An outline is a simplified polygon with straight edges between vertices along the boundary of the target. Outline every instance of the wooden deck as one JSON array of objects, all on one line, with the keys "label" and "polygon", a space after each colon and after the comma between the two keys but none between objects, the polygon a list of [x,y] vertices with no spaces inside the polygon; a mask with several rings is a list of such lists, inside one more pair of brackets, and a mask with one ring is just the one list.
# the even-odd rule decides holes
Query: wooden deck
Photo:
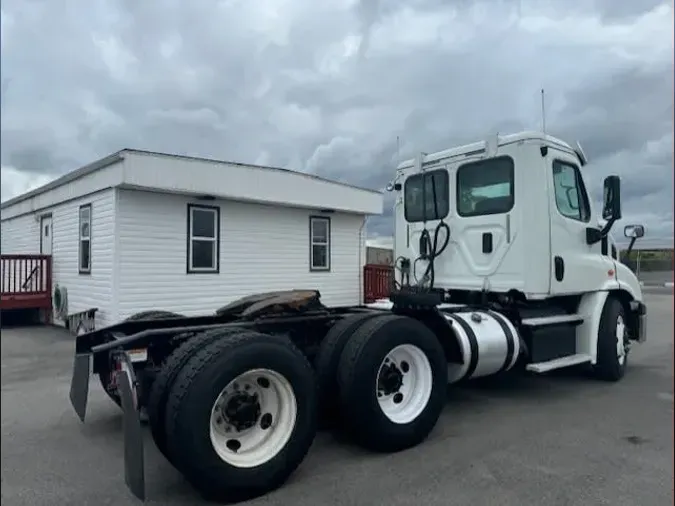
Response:
[{"label": "wooden deck", "polygon": [[370,303],[383,298],[387,298],[390,294],[394,278],[394,267],[389,265],[368,264],[364,266],[364,303]]},{"label": "wooden deck", "polygon": [[0,309],[4,310],[11,309],[52,309],[52,264],[50,255],[0,255]]}]

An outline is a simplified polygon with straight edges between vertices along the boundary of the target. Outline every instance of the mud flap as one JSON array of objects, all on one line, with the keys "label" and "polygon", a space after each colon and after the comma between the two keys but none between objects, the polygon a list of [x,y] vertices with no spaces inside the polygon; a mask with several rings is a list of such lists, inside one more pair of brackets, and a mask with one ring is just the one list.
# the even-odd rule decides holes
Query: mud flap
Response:
[{"label": "mud flap", "polygon": [[143,437],[138,409],[138,404],[135,373],[129,356],[124,352],[120,352],[115,358],[119,361],[121,368],[116,375],[117,385],[121,400],[121,405],[123,412],[124,452],[125,480],[128,487],[135,496],[141,500],[145,501],[144,456]]},{"label": "mud flap", "polygon": [[81,353],[75,355],[73,371],[73,375],[71,380],[70,397],[71,403],[76,413],[82,422],[84,422],[88,398],[89,381],[91,362],[91,355],[88,353]]}]

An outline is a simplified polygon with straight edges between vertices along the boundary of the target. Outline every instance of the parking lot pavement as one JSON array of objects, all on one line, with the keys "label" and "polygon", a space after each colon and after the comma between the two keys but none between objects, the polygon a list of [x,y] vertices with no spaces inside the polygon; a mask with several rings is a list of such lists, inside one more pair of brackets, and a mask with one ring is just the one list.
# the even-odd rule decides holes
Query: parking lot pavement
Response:
[{"label": "parking lot pavement", "polygon": [[670,271],[643,271],[639,272],[638,277],[643,286],[656,286],[672,288],[674,279],[674,273],[671,269]]},{"label": "parking lot pavement", "polygon": [[665,286],[643,286],[641,291],[645,294],[653,294],[651,295],[660,294],[673,294],[674,290],[673,286],[669,286],[663,285]]},{"label": "parking lot pavement", "polygon": [[[248,504],[255,505],[303,505],[327,504],[357,506],[438,505],[542,506],[559,505],[662,506],[673,503],[673,295],[647,295],[649,342],[632,350],[630,368],[624,380],[616,385],[597,382],[571,372],[544,377],[525,377],[499,387],[482,385],[449,389],[447,408],[429,440],[413,450],[391,455],[372,455],[336,440],[329,434],[321,434],[306,461],[284,488]],[[93,378],[87,424],[80,424],[67,400],[73,347],[72,336],[51,328],[2,330],[2,504],[10,506],[36,505],[138,505],[124,486],[121,416]],[[149,503],[166,505],[193,505],[202,503],[181,477],[158,453],[148,437],[146,441],[146,466]]]}]

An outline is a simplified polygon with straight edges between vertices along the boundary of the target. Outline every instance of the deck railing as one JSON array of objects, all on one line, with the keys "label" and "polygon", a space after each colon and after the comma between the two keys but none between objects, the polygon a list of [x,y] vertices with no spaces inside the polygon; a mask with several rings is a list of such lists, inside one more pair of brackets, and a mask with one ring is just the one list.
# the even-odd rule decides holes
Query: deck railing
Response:
[{"label": "deck railing", "polygon": [[0,255],[0,309],[27,309],[52,308],[52,264],[50,255]]},{"label": "deck railing", "polygon": [[370,303],[379,299],[388,297],[392,287],[394,272],[393,266],[388,265],[366,264],[364,267],[364,303]]}]

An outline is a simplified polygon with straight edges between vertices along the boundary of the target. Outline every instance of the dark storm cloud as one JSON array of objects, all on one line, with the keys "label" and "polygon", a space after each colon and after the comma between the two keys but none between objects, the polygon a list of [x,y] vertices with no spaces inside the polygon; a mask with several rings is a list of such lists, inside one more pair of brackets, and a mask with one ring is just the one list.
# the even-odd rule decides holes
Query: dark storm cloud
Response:
[{"label": "dark storm cloud", "polygon": [[672,68],[642,69],[638,63],[628,68],[622,69],[609,77],[605,82],[589,83],[587,87],[574,90],[566,98],[567,104],[559,114],[568,124],[561,127],[561,135],[583,139],[585,150],[590,158],[601,158],[623,150],[633,151],[640,148],[651,139],[657,139],[673,127],[673,73]]},{"label": "dark storm cloud", "polygon": [[[568,1],[498,0],[332,0],[184,1],[145,2],[61,2],[6,0],[2,5],[2,199],[124,146],[286,166],[381,190],[390,179],[399,159],[485,138],[489,133],[540,128],[539,88],[547,89],[547,122],[551,133],[572,141],[579,139],[594,163],[588,168],[595,198],[606,173],[619,173],[623,179],[625,212],[649,223],[649,230],[672,236],[672,155],[673,149],[672,6],[625,0]],[[386,193],[385,216],[369,219],[369,234],[384,236],[392,234],[391,196]]]}]

